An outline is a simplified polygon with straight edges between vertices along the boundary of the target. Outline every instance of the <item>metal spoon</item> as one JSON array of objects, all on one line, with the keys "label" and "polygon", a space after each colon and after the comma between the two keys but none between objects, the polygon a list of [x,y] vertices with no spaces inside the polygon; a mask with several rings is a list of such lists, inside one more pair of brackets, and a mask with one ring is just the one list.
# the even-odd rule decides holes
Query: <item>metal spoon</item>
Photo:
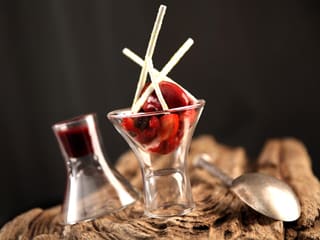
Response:
[{"label": "metal spoon", "polygon": [[196,156],[193,162],[194,166],[203,168],[213,175],[217,177],[227,186],[246,204],[258,212],[273,219],[285,221],[294,221],[299,218],[301,212],[301,208],[297,197],[288,184],[273,177],[259,173],[248,173],[240,176],[233,180],[214,165],[208,162],[211,157],[206,154],[201,154]]}]

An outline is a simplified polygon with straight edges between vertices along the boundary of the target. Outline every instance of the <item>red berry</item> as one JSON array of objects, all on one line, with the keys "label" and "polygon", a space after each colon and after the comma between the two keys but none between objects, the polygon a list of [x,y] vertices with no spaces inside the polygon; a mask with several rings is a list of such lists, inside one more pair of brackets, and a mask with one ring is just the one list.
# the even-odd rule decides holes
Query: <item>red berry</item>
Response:
[{"label": "red berry", "polygon": [[153,128],[147,128],[140,132],[139,133],[136,138],[136,140],[142,144],[145,144],[151,142],[157,135],[157,129]]},{"label": "red berry", "polygon": [[178,136],[174,136],[174,137],[168,139],[160,142],[158,145],[154,147],[150,147],[148,150],[151,152],[157,153],[160,154],[167,154],[171,152],[176,149],[179,145],[180,143],[180,139]]},{"label": "red berry", "polygon": [[176,84],[169,82],[165,81],[161,81],[163,82],[160,82],[160,88],[164,98],[169,108],[174,108],[178,107],[187,106],[189,103],[189,99],[185,92],[178,86]]},{"label": "red berry", "polygon": [[160,122],[158,118],[154,116],[153,116],[148,120],[148,124],[143,130],[142,128],[137,137],[137,139],[138,141],[143,144],[151,142],[157,135],[158,134],[158,130],[160,126]]},{"label": "red berry", "polygon": [[176,136],[167,140],[167,145],[165,146],[167,146],[166,150],[168,153],[174,150],[179,146],[181,138],[178,136]]},{"label": "red berry", "polygon": [[172,138],[177,134],[179,127],[179,116],[176,114],[164,114],[160,119],[161,126],[160,127],[158,135],[162,141],[167,139]]},{"label": "red berry", "polygon": [[150,152],[154,152],[160,154],[165,154],[169,153],[175,149],[179,144],[181,138],[179,132],[179,118],[178,114],[166,114],[160,117],[160,127],[158,131],[158,136],[157,140],[159,141],[159,145],[153,146],[148,149]]},{"label": "red berry", "polygon": [[137,131],[136,126],[135,128],[134,120],[131,118],[123,118],[122,123],[123,128],[127,130],[128,131],[133,131],[133,132]]},{"label": "red berry", "polygon": [[[169,108],[173,108],[185,106],[190,105],[191,101],[184,91],[178,86],[176,84],[166,81],[160,81],[159,86],[165,101],[167,104]],[[161,104],[160,103],[154,91],[147,99],[143,106],[142,107],[143,111],[147,112],[154,111],[158,111],[162,110]]]},{"label": "red berry", "polygon": [[197,114],[196,110],[192,109],[188,110],[187,110],[181,113],[180,117],[181,121],[185,122],[183,123],[188,123],[189,126],[192,126],[196,120]]},{"label": "red berry", "polygon": [[154,116],[153,115],[149,121],[149,124],[150,128],[159,128],[160,126],[160,122],[158,118],[159,117]]}]

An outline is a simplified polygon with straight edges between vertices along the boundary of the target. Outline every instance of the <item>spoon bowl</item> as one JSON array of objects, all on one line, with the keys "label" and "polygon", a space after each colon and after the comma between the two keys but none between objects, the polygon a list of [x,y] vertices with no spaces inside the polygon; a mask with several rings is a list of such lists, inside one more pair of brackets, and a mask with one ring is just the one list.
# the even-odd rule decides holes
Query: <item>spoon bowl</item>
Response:
[{"label": "spoon bowl", "polygon": [[203,168],[208,171],[212,175],[218,177],[223,183],[245,203],[253,209],[264,215],[274,219],[288,222],[297,220],[300,217],[301,209],[299,201],[296,195],[290,186],[283,181],[271,176],[259,173],[250,173],[244,174],[234,179],[232,179],[211,163],[207,162],[210,160],[210,156],[206,154],[201,154],[196,156],[193,162],[194,166]]}]

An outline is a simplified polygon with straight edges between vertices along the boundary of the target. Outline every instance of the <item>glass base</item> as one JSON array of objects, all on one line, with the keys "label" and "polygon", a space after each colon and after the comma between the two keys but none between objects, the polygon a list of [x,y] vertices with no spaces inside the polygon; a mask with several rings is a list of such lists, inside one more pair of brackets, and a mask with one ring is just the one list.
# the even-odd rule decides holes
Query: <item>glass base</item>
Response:
[{"label": "glass base", "polygon": [[89,216],[91,217],[86,217],[80,218],[76,220],[67,221],[63,212],[61,214],[65,219],[65,223],[68,225],[72,225],[76,224],[80,222],[88,222],[111,214],[116,213],[125,209],[136,203],[136,201],[133,202],[128,204],[121,207],[117,209],[109,210],[111,209],[105,210],[107,209],[101,209],[101,211],[96,213],[96,214]]},{"label": "glass base", "polygon": [[195,205],[193,204],[192,206],[188,205],[187,206],[182,204],[176,204],[168,203],[167,206],[165,205],[151,212],[146,210],[144,212],[145,215],[152,218],[166,218],[170,217],[181,216],[189,213],[194,209]]},{"label": "glass base", "polygon": [[145,176],[145,214],[148,216],[158,218],[174,216],[180,216],[185,214],[189,212],[193,209],[194,205],[190,189],[189,182],[187,178],[183,172],[179,170],[171,168],[163,169],[151,172],[149,175]]}]

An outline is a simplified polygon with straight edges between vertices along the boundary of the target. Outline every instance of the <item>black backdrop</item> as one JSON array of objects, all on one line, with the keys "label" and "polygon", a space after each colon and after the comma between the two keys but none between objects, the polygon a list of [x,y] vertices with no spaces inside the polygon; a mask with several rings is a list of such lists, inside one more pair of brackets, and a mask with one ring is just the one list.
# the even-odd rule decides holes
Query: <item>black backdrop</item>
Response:
[{"label": "black backdrop", "polygon": [[292,136],[301,139],[306,145],[313,160],[313,168],[320,177],[319,163],[320,151],[318,146],[320,129],[319,74],[320,39],[319,26],[320,11],[318,1],[226,1],[222,0],[204,1],[135,1],[97,0],[59,1],[55,0],[13,1],[1,1],[0,30],[1,89],[0,98],[1,109],[0,128],[1,135],[0,154],[1,158],[0,177],[0,226],[17,214],[34,207],[47,207],[61,203],[65,184],[65,166],[51,129],[53,123],[77,115],[90,112],[97,112],[108,156],[112,162],[129,147],[105,118],[107,112],[116,108],[128,106],[132,100],[140,69],[121,54],[122,47],[129,47],[140,55],[144,55],[158,7],[162,2],[168,6],[167,12],[153,59],[156,67],[161,68],[178,47],[190,36],[195,40],[195,45],[169,75],[196,95],[208,101],[195,135],[206,133],[212,134],[222,143],[245,147],[251,159],[255,158],[266,140],[272,137]]}]

